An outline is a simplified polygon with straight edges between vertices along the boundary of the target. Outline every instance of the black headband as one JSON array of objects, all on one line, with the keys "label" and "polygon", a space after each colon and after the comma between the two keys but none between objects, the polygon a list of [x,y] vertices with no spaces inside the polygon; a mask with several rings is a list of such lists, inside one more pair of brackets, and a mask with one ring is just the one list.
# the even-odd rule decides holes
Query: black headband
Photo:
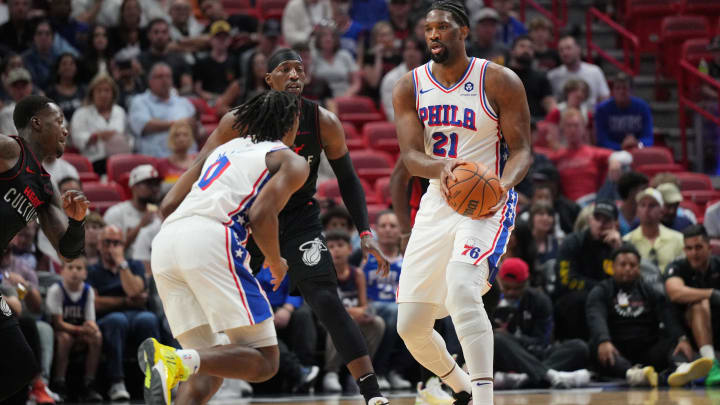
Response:
[{"label": "black headband", "polygon": [[272,54],[267,63],[267,72],[269,73],[273,71],[274,69],[285,61],[294,60],[302,63],[302,59],[298,53],[290,49],[281,49]]}]

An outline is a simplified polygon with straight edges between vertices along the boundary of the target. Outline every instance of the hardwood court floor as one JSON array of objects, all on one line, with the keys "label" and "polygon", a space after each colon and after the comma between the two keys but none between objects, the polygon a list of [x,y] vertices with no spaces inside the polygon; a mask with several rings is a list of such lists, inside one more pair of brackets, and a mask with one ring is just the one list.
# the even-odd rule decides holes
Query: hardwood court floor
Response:
[{"label": "hardwood court floor", "polygon": [[[637,389],[603,390],[599,388],[570,390],[534,390],[512,391],[497,391],[495,397],[495,405],[670,405],[720,405],[720,389],[708,390],[703,388],[693,389],[667,389],[645,390]],[[260,404],[287,405],[363,405],[362,397],[320,396],[267,397],[261,397],[232,400],[227,399],[211,401],[212,405],[237,405]],[[415,396],[411,394],[390,395],[391,405],[414,405]]]}]

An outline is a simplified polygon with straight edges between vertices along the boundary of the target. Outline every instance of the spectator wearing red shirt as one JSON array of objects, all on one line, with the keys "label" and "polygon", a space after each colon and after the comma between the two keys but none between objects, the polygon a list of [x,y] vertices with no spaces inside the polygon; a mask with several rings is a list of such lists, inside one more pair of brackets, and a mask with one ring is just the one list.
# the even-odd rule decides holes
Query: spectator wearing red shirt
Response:
[{"label": "spectator wearing red shirt", "polygon": [[562,191],[565,196],[580,203],[592,199],[602,183],[606,171],[608,158],[613,151],[588,145],[585,140],[586,123],[584,115],[577,109],[569,108],[561,115],[560,130],[561,135],[566,140],[567,146],[551,154],[550,158],[556,166],[560,174]]}]

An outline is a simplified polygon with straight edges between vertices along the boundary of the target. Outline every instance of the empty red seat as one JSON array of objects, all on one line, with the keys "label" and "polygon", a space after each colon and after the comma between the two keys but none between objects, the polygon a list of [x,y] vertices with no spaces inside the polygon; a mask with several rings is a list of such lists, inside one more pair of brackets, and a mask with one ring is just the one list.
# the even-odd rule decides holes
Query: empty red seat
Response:
[{"label": "empty red seat", "polygon": [[391,175],[393,169],[394,163],[392,156],[386,152],[370,150],[359,150],[351,152],[350,156],[354,167],[360,178],[365,180],[372,185],[379,178],[389,176]]},{"label": "empty red seat", "polygon": [[683,190],[681,192],[685,200],[691,201],[703,207],[707,205],[711,202],[719,198],[720,198],[720,191],[714,190]]},{"label": "empty red seat", "polygon": [[680,6],[680,0],[625,0],[625,11],[624,24],[627,29],[637,35],[640,43],[640,52],[645,53],[651,53],[655,52],[658,46],[657,42],[660,36],[661,22],[663,17],[675,14]]},{"label": "empty red seat", "polygon": [[385,121],[380,122],[372,122],[365,125],[363,129],[363,136],[369,149],[380,150],[388,152],[394,155],[399,152],[399,147],[397,139],[396,128],[394,123]]},{"label": "empty red seat", "polygon": [[244,14],[252,16],[256,18],[260,17],[256,7],[251,3],[251,0],[222,0],[223,7],[228,15],[239,14]]},{"label": "empty red seat", "polygon": [[675,173],[676,178],[680,181],[680,190],[683,191],[706,190],[713,190],[712,183],[710,177],[702,173],[688,172],[682,172],[678,173]]},{"label": "empty red seat", "polygon": [[680,72],[680,65],[678,62],[678,55],[681,55],[683,43],[688,39],[708,37],[710,34],[710,26],[707,19],[703,16],[668,16],[662,19],[659,46],[659,63],[656,64],[658,73],[667,77],[678,79]]},{"label": "empty red seat", "polygon": [[342,122],[343,129],[345,133],[346,137],[346,144],[349,150],[353,150],[364,149],[367,147],[365,139],[358,134],[357,130],[353,124],[349,122]]},{"label": "empty red seat", "polygon": [[670,164],[674,163],[673,155],[671,150],[665,147],[657,146],[652,146],[639,149],[634,149],[630,151],[633,157],[632,167],[636,167],[649,164]]},{"label": "empty red seat", "polygon": [[115,182],[105,183],[92,182],[83,185],[83,191],[85,195],[90,202],[90,208],[99,212],[102,214],[111,206],[124,200],[122,188]]},{"label": "empty red seat", "polygon": [[682,10],[682,14],[695,15],[699,15],[706,16],[712,19],[710,20],[712,32],[716,33],[718,28],[718,17],[720,17],[720,3],[716,0],[684,0]]},{"label": "empty red seat", "polygon": [[[343,203],[337,179],[331,179],[318,184],[317,189],[317,196],[323,198],[332,199],[338,203]],[[376,204],[378,201],[374,191],[366,181],[361,178],[360,180],[366,195],[366,204]]]},{"label": "empty red seat", "polygon": [[379,201],[383,204],[390,205],[391,203],[390,177],[383,177],[378,179],[375,183],[375,190]]},{"label": "empty red seat", "polygon": [[108,157],[107,162],[107,171],[108,181],[113,181],[119,184],[123,189],[127,198],[131,196],[128,183],[130,171],[137,166],[144,164],[151,164],[157,168],[157,159],[151,156],[139,154],[119,154]]},{"label": "empty red seat", "polygon": [[63,153],[62,159],[73,165],[79,173],[88,172],[95,172],[91,162],[84,156],[80,154],[70,153]]},{"label": "empty red seat", "polygon": [[382,121],[384,118],[381,112],[379,112],[371,98],[362,96],[354,96],[350,97],[339,97],[334,99],[338,110],[338,116],[341,121],[345,121],[351,123],[357,128],[362,128],[365,123],[377,121]]},{"label": "empty red seat", "polygon": [[264,20],[273,19],[281,20],[282,18],[283,12],[288,1],[289,0],[257,0],[257,8],[260,15],[260,18]]},{"label": "empty red seat", "polygon": [[646,164],[634,167],[635,171],[642,173],[651,178],[657,174],[667,172],[674,173],[686,171],[685,167],[680,164],[674,163],[662,163],[660,164]]},{"label": "empty red seat", "polygon": [[94,172],[78,172],[80,181],[84,184],[90,182],[97,182],[101,179],[100,178],[98,174]]}]

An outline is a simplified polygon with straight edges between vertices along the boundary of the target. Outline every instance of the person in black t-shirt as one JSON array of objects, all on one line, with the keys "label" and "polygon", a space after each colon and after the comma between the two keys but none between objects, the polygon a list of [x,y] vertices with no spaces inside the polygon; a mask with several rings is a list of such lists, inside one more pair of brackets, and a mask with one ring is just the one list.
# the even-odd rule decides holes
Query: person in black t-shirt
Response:
[{"label": "person in black t-shirt", "polygon": [[198,61],[193,68],[193,76],[195,92],[208,102],[213,103],[221,95],[226,92],[231,83],[236,80],[239,74],[239,62],[236,53],[228,53],[231,39],[230,34],[231,27],[227,21],[220,20],[213,23],[210,30],[211,40],[210,38],[211,51],[209,56]]},{"label": "person in black t-shirt", "polygon": [[147,37],[149,41],[149,46],[147,50],[141,53],[138,60],[149,77],[152,66],[159,62],[164,62],[170,66],[173,74],[173,83],[180,93],[184,94],[191,91],[192,81],[191,72],[189,67],[183,56],[179,53],[170,51],[168,47],[170,43],[169,25],[164,19],[156,18],[148,23],[147,30]]},{"label": "person in black t-shirt", "polygon": [[553,37],[553,25],[546,17],[538,16],[530,20],[528,27],[528,34],[533,41],[534,55],[537,65],[537,69],[545,72],[558,66],[562,63],[557,50],[548,45]]},{"label": "person in black t-shirt", "polygon": [[[45,234],[62,257],[72,259],[82,254],[84,243],[84,216],[90,204],[80,191],[68,191],[59,197],[50,180],[50,176],[40,163],[50,156],[60,157],[65,149],[68,133],[63,125],[65,121],[61,108],[48,98],[40,96],[29,96],[19,101],[14,110],[13,119],[20,136],[15,138],[0,134],[0,221],[3,225],[0,229],[0,251],[4,251],[13,237],[31,221],[38,219]],[[16,318],[0,294],[0,342],[4,342],[0,349],[0,375],[2,379],[0,386],[0,401],[17,392],[38,373],[37,363],[20,330]]]},{"label": "person in black t-shirt", "polygon": [[534,58],[533,44],[529,36],[524,35],[516,38],[513,43],[511,50],[511,56],[508,67],[516,73],[523,83],[526,92],[531,115],[533,121],[541,121],[551,111],[556,107],[556,101],[553,96],[552,88],[545,73],[534,69],[532,66]]},{"label": "person in black t-shirt", "polygon": [[[689,382],[707,375],[713,362],[703,357],[690,363],[695,355],[685,336],[682,328],[673,315],[669,303],[664,295],[642,280],[640,269],[640,254],[632,244],[624,244],[612,252],[612,277],[597,284],[591,291],[587,300],[587,324],[591,332],[590,344],[601,374],[617,378],[625,378],[630,385],[654,386],[668,384],[674,387],[682,386]],[[676,363],[681,363],[674,371],[670,372]],[[644,365],[634,367],[633,363]],[[661,371],[660,377],[655,370]]]}]

